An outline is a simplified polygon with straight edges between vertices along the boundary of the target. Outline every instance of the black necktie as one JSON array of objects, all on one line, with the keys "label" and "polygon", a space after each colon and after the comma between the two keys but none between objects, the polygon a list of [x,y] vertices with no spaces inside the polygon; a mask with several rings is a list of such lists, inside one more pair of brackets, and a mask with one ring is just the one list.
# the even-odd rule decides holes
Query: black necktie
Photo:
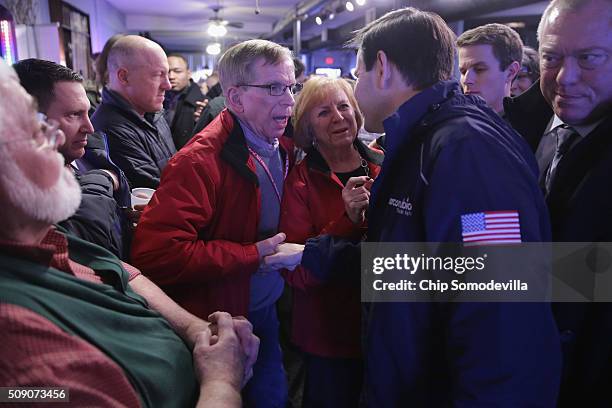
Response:
[{"label": "black necktie", "polygon": [[545,182],[546,192],[549,193],[557,170],[558,165],[573,143],[579,135],[570,127],[563,126],[558,126],[555,130],[556,136],[556,150],[547,172]]}]

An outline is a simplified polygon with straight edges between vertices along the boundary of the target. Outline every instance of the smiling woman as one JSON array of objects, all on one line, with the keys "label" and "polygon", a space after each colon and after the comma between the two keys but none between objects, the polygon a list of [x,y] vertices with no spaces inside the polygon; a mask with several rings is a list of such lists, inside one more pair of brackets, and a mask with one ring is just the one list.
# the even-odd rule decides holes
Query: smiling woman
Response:
[{"label": "smiling woman", "polygon": [[[307,151],[305,159],[296,166],[285,183],[280,228],[286,235],[287,242],[303,243],[309,238],[325,233],[344,237],[360,233],[360,225],[355,225],[346,217],[343,199],[343,188],[350,177],[362,177],[361,185],[369,177],[376,177],[382,158],[356,139],[362,120],[351,85],[343,79],[315,77],[307,81],[296,103],[293,119],[295,143]],[[320,286],[310,271],[299,266],[293,271],[284,273],[285,280],[293,289],[293,314],[292,341],[304,352],[306,368],[303,406],[357,407],[361,388],[362,366],[360,348],[360,307],[359,288],[351,285],[327,284]]]}]

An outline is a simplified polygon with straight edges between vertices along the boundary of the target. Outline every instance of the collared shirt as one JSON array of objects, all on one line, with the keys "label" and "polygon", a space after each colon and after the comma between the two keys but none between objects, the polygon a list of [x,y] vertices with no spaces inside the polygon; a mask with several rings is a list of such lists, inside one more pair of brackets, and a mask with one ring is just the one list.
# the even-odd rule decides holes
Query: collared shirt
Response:
[{"label": "collared shirt", "polygon": [[[259,182],[261,198],[260,213],[260,221],[258,227],[258,239],[262,240],[277,234],[280,215],[280,203],[277,193],[282,197],[284,180],[284,168],[279,149],[279,139],[274,139],[271,143],[251,130],[245,122],[239,121],[240,125],[244,132],[247,145],[259,158],[264,164],[255,159],[256,172]],[[274,303],[282,293],[284,282],[279,273],[276,271],[272,273],[254,273],[251,278],[250,303],[250,310],[253,311],[261,309]],[[265,170],[264,165],[268,168],[269,173]]]},{"label": "collared shirt", "polygon": [[[546,172],[555,153],[557,143],[555,130],[560,126],[567,125],[555,114],[551,119],[539,144],[535,154],[541,176],[545,172]],[[601,119],[592,124],[571,126],[571,128],[580,136],[574,140],[570,147],[570,150],[574,146],[595,129],[604,119]]]},{"label": "collared shirt", "polygon": [[[69,388],[70,403],[76,406],[101,406],[128,407],[140,405],[139,399],[122,368],[101,351],[84,340],[65,332],[45,318],[23,307],[6,303],[0,303],[0,333],[3,333],[3,343],[0,349],[0,383],[4,386],[61,386]],[[70,259],[68,255],[68,241],[64,235],[51,228],[40,244],[29,245],[12,241],[0,240],[0,252],[58,269],[84,280],[97,283],[104,283],[104,278],[96,274],[94,270]],[[139,270],[123,262],[123,266],[128,272],[130,281],[140,274]],[[19,360],[18,368],[10,363]]]},{"label": "collared shirt", "polygon": [[[25,244],[13,241],[0,240],[0,252],[8,253],[16,257],[28,260],[66,272],[81,279],[97,283],[105,283],[102,277],[96,274],[94,270],[90,268],[77,263],[69,258],[67,238],[52,227],[42,240],[40,244]],[[136,268],[122,261],[122,265],[129,275],[129,281],[140,275],[140,271]]]}]

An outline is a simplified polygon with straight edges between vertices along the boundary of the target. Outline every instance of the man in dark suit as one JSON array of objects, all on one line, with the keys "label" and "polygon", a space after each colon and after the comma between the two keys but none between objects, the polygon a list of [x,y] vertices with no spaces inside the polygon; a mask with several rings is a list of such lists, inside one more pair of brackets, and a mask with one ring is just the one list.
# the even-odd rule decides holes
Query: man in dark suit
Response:
[{"label": "man in dark suit", "polygon": [[176,146],[177,150],[181,148],[191,139],[193,129],[197,119],[195,115],[196,111],[201,110],[199,102],[203,102],[205,98],[198,85],[191,80],[191,72],[188,67],[187,60],[182,56],[178,54],[170,54],[168,57],[169,71],[169,80],[172,88],[166,92],[164,101],[165,117],[171,128],[172,137]]},{"label": "man in dark suit", "polygon": [[[539,82],[515,100],[505,100],[507,117],[512,124],[527,140],[535,151],[540,169],[540,181],[545,194],[551,218],[553,240],[557,242],[612,242],[612,189],[609,184],[612,170],[612,0],[553,0],[544,13],[538,29],[541,77]],[[612,303],[560,303],[553,305],[564,353],[564,372],[559,403],[561,407],[580,406],[612,406],[612,393],[609,388],[612,371]],[[585,265],[577,274],[590,274]]]}]

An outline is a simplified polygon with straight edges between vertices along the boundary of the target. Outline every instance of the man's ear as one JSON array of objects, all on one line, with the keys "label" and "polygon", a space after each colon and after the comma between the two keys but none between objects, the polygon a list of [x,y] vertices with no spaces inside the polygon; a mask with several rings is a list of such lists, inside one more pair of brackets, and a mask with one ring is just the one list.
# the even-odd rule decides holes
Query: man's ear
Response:
[{"label": "man's ear", "polygon": [[519,72],[521,67],[520,63],[516,61],[513,61],[506,69],[506,81],[511,84]]},{"label": "man's ear", "polygon": [[123,85],[127,85],[129,83],[128,74],[128,70],[125,68],[119,68],[116,73],[119,83]]},{"label": "man's ear", "polygon": [[376,60],[373,69],[375,69],[376,75],[377,85],[382,89],[386,89],[388,90],[394,87],[395,81],[400,78],[403,83],[404,80],[400,73],[396,67],[388,58],[385,52],[381,50],[378,50]]},{"label": "man's ear", "polygon": [[375,63],[373,68],[375,71],[376,77],[376,82],[377,86],[381,89],[386,89],[390,83],[390,79],[392,74],[390,64],[385,52],[380,49],[377,53]]},{"label": "man's ear", "polygon": [[242,94],[243,94],[242,90],[238,87],[229,87],[225,94],[227,107],[234,112],[238,113],[242,113],[244,111],[244,107],[242,99]]}]

